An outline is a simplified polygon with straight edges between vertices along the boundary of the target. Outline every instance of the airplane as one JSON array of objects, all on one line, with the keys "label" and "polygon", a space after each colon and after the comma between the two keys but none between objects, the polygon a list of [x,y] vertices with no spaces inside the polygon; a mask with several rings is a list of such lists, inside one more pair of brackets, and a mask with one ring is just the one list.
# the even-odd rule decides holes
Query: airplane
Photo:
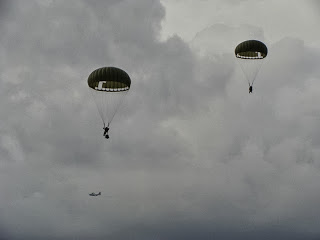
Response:
[{"label": "airplane", "polygon": [[93,192],[88,195],[93,196],[97,196],[101,195],[101,192],[97,193],[97,194]]}]

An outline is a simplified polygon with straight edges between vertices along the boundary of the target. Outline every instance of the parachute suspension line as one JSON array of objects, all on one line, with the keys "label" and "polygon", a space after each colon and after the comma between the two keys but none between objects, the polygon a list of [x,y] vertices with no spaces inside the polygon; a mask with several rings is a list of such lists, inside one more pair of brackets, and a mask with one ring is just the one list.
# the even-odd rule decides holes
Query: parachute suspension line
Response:
[{"label": "parachute suspension line", "polygon": [[127,91],[113,92],[109,92],[107,93],[103,91],[98,91],[92,90],[91,93],[98,110],[100,116],[102,120],[104,125],[110,125],[112,121],[120,106],[124,100],[126,95],[129,92]]},{"label": "parachute suspension line", "polygon": [[94,90],[90,89],[90,94],[91,92],[92,97],[94,100],[94,102],[97,108],[99,114],[102,120],[104,127],[105,125],[105,123],[104,119],[103,114],[100,108],[98,107],[97,98],[94,97],[94,92],[95,94]]},{"label": "parachute suspension line", "polygon": [[262,62],[258,65],[258,66],[257,70],[252,81],[252,86],[254,82],[258,73],[259,72],[261,67],[263,63],[263,59],[258,60]]},{"label": "parachute suspension line", "polygon": [[263,59],[254,60],[252,59],[244,59],[238,58],[238,62],[247,80],[249,86],[252,86],[256,78],[257,74],[258,74],[263,63]]},{"label": "parachute suspension line", "polygon": [[122,102],[123,102],[126,95],[127,95],[128,91],[123,91],[125,92],[118,92],[114,94],[117,94],[122,95],[120,101],[116,101],[116,102],[112,104],[115,105],[115,110],[114,110],[112,115],[110,117],[108,122],[108,126],[110,125],[115,115],[119,109],[122,104]]},{"label": "parachute suspension line", "polygon": [[247,80],[249,87],[251,85],[250,82],[249,78],[246,73],[244,66],[242,65],[240,61],[242,60],[240,59],[239,58],[238,62],[245,76],[245,77]]}]

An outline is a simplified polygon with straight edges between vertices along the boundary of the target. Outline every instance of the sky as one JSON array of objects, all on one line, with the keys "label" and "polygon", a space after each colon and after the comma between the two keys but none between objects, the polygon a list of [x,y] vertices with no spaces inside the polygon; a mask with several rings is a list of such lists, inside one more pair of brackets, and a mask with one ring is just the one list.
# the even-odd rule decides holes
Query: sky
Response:
[{"label": "sky", "polygon": [[[316,0],[197,0],[94,0],[90,1],[78,0],[63,1],[55,0],[0,0],[0,239],[217,239],[221,240],[238,239],[320,239],[320,184],[320,80],[320,33],[317,26],[320,21],[320,2]],[[104,139],[101,120],[87,84],[88,75],[94,70],[105,66],[114,66],[125,70],[131,78],[131,88],[110,126],[110,139]],[[234,49],[239,43],[249,39],[258,39],[268,46],[268,54],[255,80],[253,93],[249,95],[245,76],[235,58]],[[90,197],[88,193],[102,191],[102,196]]]}]

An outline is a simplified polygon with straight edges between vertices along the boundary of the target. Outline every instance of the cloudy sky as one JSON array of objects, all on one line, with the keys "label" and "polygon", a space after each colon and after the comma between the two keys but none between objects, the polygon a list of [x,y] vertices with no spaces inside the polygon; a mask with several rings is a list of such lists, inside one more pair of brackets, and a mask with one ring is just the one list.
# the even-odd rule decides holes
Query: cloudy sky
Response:
[{"label": "cloudy sky", "polygon": [[[320,21],[320,2],[316,0],[107,0],[66,0],[0,0],[0,239],[222,239],[319,239],[320,235],[320,67],[320,33],[317,26]],[[89,73],[102,66],[115,66],[124,69],[132,78],[132,86],[111,125],[109,141],[102,137],[102,122],[86,83]],[[249,95],[246,79],[234,56],[234,47],[246,39],[258,39],[268,45],[269,53],[255,81],[253,94]],[[102,196],[91,198],[87,193],[102,191]]]}]

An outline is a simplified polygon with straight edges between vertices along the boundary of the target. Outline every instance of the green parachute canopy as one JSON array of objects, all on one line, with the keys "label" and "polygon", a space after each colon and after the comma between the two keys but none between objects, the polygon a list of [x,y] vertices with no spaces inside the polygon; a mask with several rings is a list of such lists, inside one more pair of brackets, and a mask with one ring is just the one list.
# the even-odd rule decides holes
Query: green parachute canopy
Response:
[{"label": "green parachute canopy", "polygon": [[248,40],[239,44],[235,49],[235,54],[237,58],[246,59],[262,59],[266,57],[268,53],[268,50],[265,44],[257,40]]},{"label": "green parachute canopy", "polygon": [[130,87],[131,83],[131,80],[128,74],[124,71],[118,68],[114,67],[105,67],[94,70],[89,76],[88,79],[88,86],[93,89],[97,91],[116,92],[124,91],[128,91]]},{"label": "green parachute canopy", "polygon": [[95,102],[104,125],[109,126],[122,102],[123,102],[124,98],[129,90],[131,85],[131,80],[129,76],[126,72],[121,69],[114,67],[105,67],[94,70],[89,76],[88,79],[88,85],[91,93]]}]

